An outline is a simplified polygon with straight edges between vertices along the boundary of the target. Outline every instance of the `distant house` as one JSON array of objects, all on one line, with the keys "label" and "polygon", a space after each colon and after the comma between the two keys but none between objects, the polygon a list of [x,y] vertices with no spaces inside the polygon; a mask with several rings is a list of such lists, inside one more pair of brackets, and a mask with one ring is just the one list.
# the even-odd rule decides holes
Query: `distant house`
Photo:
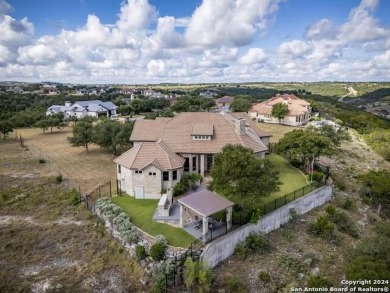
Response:
[{"label": "distant house", "polygon": [[[255,119],[260,122],[271,123],[278,123],[286,125],[294,126],[298,126],[307,124],[309,120],[311,113],[311,108],[310,103],[304,100],[300,99],[294,95],[290,94],[285,94],[281,95],[277,94],[277,95],[266,101],[253,105],[249,112],[250,117]],[[272,106],[279,103],[284,104],[288,106],[288,111],[284,118],[279,121],[279,119],[272,116]]]},{"label": "distant house", "polygon": [[222,107],[230,108],[230,106],[234,99],[234,97],[229,96],[225,96],[216,100],[216,105],[217,103],[218,108],[224,108]]},{"label": "distant house", "polygon": [[46,86],[45,88],[44,86],[44,92],[50,95],[54,95],[58,94],[57,88],[55,87],[50,86]]},{"label": "distant house", "polygon": [[111,102],[103,102],[99,100],[93,100],[91,101],[78,101],[72,104],[71,102],[65,102],[65,106],[59,105],[53,105],[48,108],[46,112],[48,116],[59,113],[63,113],[66,120],[73,117],[77,118],[92,117],[100,118],[98,117],[110,117],[116,114],[116,108],[118,107]]},{"label": "distant house", "polygon": [[238,144],[250,148],[256,156],[263,157],[268,150],[267,146],[270,135],[259,129],[250,119],[246,113],[236,113],[232,115],[225,113],[190,112],[192,113],[182,113],[172,118],[158,118],[154,120],[136,120],[130,140],[135,146],[114,160],[117,165],[117,178],[120,183],[120,188],[128,194],[137,198],[160,198],[162,190],[174,187],[185,174],[197,173],[204,175],[211,170],[215,155],[220,152],[226,144]]},{"label": "distant house", "polygon": [[212,98],[216,95],[217,95],[216,93],[207,89],[208,90],[202,91],[200,92],[199,95],[206,98]]}]

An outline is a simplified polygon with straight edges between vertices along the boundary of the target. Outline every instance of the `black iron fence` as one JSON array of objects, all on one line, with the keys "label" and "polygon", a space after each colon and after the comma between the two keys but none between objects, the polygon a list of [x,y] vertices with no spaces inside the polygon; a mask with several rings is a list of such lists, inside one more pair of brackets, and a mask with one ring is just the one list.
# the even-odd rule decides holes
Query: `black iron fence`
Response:
[{"label": "black iron fence", "polygon": [[317,182],[312,182],[312,183],[285,195],[263,205],[261,209],[261,215],[265,215],[291,202],[303,196],[324,185],[323,183]]},{"label": "black iron fence", "polygon": [[97,200],[102,197],[112,197],[112,186],[111,181],[109,181],[105,183],[100,185],[93,190],[89,192],[84,195],[85,199],[86,207],[91,210],[93,209],[95,205]]}]

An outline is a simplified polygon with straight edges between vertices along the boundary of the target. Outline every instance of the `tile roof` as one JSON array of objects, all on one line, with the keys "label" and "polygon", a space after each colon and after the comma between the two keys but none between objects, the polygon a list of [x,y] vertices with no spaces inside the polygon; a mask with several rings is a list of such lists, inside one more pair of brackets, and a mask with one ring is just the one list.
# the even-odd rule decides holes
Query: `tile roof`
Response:
[{"label": "tile roof", "polygon": [[289,111],[286,116],[295,116],[304,114],[308,111],[307,107],[311,105],[307,101],[300,99],[294,95],[285,94],[283,95],[277,95],[268,100],[264,101],[253,106],[250,110],[252,112],[256,112],[263,115],[272,115],[272,106],[278,103],[287,103]]},{"label": "tile roof", "polygon": [[234,203],[206,189],[178,199],[179,203],[189,208],[199,214],[205,217],[212,215],[218,212],[234,205]]},{"label": "tile roof", "polygon": [[114,162],[125,167],[129,169],[134,169],[141,170],[145,168],[150,165],[154,165],[156,167],[161,170],[170,170],[177,169],[183,167],[185,160],[184,158],[172,152],[166,144],[160,140],[156,143],[152,142],[143,142],[138,144],[114,160]]},{"label": "tile roof", "polygon": [[195,123],[194,125],[193,123],[191,135],[206,135],[210,136],[213,135],[213,124],[201,124]]},{"label": "tile roof", "polygon": [[222,97],[216,100],[217,103],[219,104],[228,103],[232,103],[234,99],[232,96],[225,96],[223,97]]},{"label": "tile roof", "polygon": [[[251,148],[255,153],[269,150],[258,137],[254,136],[250,126],[246,127],[246,134],[241,136],[236,132],[234,124],[235,118],[226,114],[203,112],[189,112],[187,113],[182,113],[170,119],[158,120],[146,120],[136,121],[134,127],[130,140],[133,141],[157,141],[161,139],[166,143],[173,152],[179,153],[215,154],[221,151],[226,144],[239,144]],[[213,125],[213,135],[211,140],[193,140],[191,135],[195,124],[200,124],[195,128],[207,128],[210,132],[210,126],[205,127],[204,125]]]}]

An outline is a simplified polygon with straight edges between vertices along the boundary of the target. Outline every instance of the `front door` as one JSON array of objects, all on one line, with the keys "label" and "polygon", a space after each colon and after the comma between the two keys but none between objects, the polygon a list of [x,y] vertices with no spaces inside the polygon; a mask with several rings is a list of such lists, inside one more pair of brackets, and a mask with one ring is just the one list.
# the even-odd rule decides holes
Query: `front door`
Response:
[{"label": "front door", "polygon": [[144,199],[144,186],[138,185],[139,186],[135,186],[135,198],[138,199]]}]

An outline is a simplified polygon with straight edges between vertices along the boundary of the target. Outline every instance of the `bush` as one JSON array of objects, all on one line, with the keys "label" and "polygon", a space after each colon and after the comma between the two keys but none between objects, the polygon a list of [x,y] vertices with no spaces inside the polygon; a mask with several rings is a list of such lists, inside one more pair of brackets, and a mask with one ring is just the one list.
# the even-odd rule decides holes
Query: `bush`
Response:
[{"label": "bush", "polygon": [[332,287],[332,283],[325,278],[320,276],[316,276],[318,277],[310,276],[307,282],[307,287],[310,288],[328,288]]},{"label": "bush", "polygon": [[166,247],[168,243],[166,239],[163,235],[156,235],[155,238],[155,243],[160,243],[165,247]]},{"label": "bush", "polygon": [[234,276],[234,277],[229,278],[229,279],[226,285],[226,293],[236,293],[238,292],[243,293],[248,292],[248,289],[246,287],[245,283],[239,278]]},{"label": "bush", "polygon": [[70,195],[69,200],[70,205],[73,205],[74,206],[80,203],[81,201],[80,202],[80,197],[77,191],[73,190],[72,191]]},{"label": "bush", "polygon": [[258,233],[252,233],[250,234],[249,234],[245,241],[245,242],[237,244],[235,248],[235,252],[237,256],[241,259],[245,259],[252,253],[256,253],[261,254],[269,252],[272,248],[271,244],[270,243],[264,234]]},{"label": "bush", "polygon": [[357,207],[356,206],[355,202],[351,199],[347,198],[349,199],[346,199],[342,206],[343,209],[349,210],[353,210]]},{"label": "bush", "polygon": [[247,249],[244,243],[238,243],[235,248],[234,252],[241,260],[245,260],[249,254]]},{"label": "bush", "polygon": [[258,275],[258,278],[265,283],[270,283],[272,280],[271,276],[266,272],[262,271],[260,271]]},{"label": "bush", "polygon": [[136,257],[137,261],[140,261],[145,258],[146,254],[146,252],[145,247],[141,245],[137,245],[135,250],[136,254]]},{"label": "bush", "polygon": [[165,255],[165,251],[166,247],[161,243],[156,242],[158,243],[153,244],[151,248],[150,253],[151,256],[154,261],[159,261],[163,260]]},{"label": "bush", "polygon": [[315,222],[311,223],[309,227],[309,232],[314,235],[319,236],[323,238],[327,238],[329,239],[333,238],[333,237],[335,233],[335,227],[334,225],[329,219],[326,215],[317,218]]},{"label": "bush", "polygon": [[317,182],[321,182],[322,179],[324,175],[322,172],[314,171],[313,176],[312,174],[312,179]]},{"label": "bush", "polygon": [[41,158],[39,160],[39,164],[45,164],[46,162],[46,160]]},{"label": "bush", "polygon": [[60,175],[56,176],[56,179],[55,179],[57,183],[61,183],[63,181],[63,177],[62,174],[58,174]]},{"label": "bush", "polygon": [[329,219],[334,223],[335,223],[339,231],[349,235],[355,238],[359,238],[359,232],[356,226],[355,225],[345,212],[336,210],[334,206],[332,205],[328,205],[326,209],[327,212],[329,216]]}]

